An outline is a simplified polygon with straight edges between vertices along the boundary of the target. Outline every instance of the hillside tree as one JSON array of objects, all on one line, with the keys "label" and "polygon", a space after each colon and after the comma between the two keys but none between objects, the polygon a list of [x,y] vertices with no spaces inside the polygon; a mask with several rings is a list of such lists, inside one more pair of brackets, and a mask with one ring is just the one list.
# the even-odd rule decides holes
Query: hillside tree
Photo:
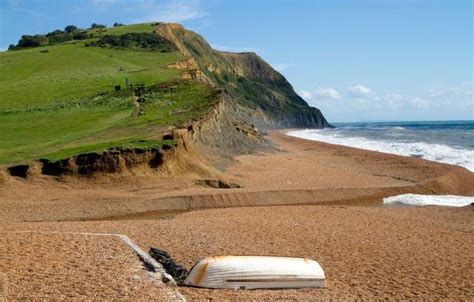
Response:
[{"label": "hillside tree", "polygon": [[78,30],[78,27],[77,27],[73,25],[70,25],[66,26],[64,30],[66,33],[70,33],[74,32]]}]

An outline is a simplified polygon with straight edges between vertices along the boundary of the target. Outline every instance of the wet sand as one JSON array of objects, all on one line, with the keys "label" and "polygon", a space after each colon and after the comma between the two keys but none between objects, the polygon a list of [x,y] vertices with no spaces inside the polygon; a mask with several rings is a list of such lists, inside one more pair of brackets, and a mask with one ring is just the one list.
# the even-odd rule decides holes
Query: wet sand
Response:
[{"label": "wet sand", "polygon": [[[404,193],[474,195],[474,174],[463,168],[421,160],[296,139],[274,131],[269,137],[279,150],[271,153],[239,156],[226,172],[229,181],[241,184],[243,189],[212,189],[195,185],[194,180],[163,175],[131,178],[53,181],[43,178],[34,183],[27,180],[12,180],[0,186],[0,229],[7,231],[25,230],[103,232],[126,234],[146,251],[152,246],[164,249],[189,269],[200,258],[213,255],[265,255],[307,257],[319,261],[327,273],[327,289],[230,291],[183,288],[179,289],[191,301],[291,301],[384,299],[435,300],[472,300],[474,296],[474,214],[472,206],[462,208],[430,207],[380,207],[382,197]],[[4,249],[0,261],[5,280],[13,280],[9,275],[16,271],[14,261],[6,260]],[[85,274],[80,268],[76,272],[78,280],[94,279],[103,274],[104,268],[92,269]],[[6,240],[7,250],[20,250],[26,245],[24,240]],[[55,253],[54,248],[42,258],[25,258],[48,264]],[[93,259],[98,258],[95,248],[83,250]],[[57,267],[52,265],[43,267],[52,276]],[[69,239],[59,237],[59,244],[67,248]],[[98,219],[102,221],[71,221],[53,222],[49,220],[79,220]],[[57,283],[49,291],[56,293],[62,287]],[[30,282],[41,283],[43,279],[34,277]],[[177,214],[173,211],[190,210],[194,211]],[[68,284],[70,276],[65,276],[64,283]],[[227,207],[231,208],[203,209],[211,207]],[[107,255],[108,249],[100,248]]]}]

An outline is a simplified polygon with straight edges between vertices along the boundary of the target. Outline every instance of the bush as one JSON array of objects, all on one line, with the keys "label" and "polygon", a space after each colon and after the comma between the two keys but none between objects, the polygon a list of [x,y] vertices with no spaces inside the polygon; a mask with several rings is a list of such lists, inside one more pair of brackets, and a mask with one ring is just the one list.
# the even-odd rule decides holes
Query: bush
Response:
[{"label": "bush", "polygon": [[58,29],[52,32],[47,33],[46,35],[47,37],[51,36],[58,35],[65,33],[61,30]]},{"label": "bush", "polygon": [[47,45],[49,41],[47,37],[43,35],[33,35],[35,36],[27,35],[23,35],[19,41],[17,47],[20,48],[35,47]]},{"label": "bush", "polygon": [[70,25],[66,26],[64,30],[66,33],[70,33],[74,32],[78,30],[78,27],[77,27],[73,25]]},{"label": "bush", "polygon": [[50,32],[45,35],[23,35],[16,46],[11,44],[8,49],[13,50],[31,47],[36,47],[40,46],[51,45],[65,42],[73,40],[82,40],[87,39],[91,36],[86,31],[79,29],[74,26],[70,25],[66,27],[65,31],[57,30]]},{"label": "bush", "polygon": [[172,51],[176,50],[175,49],[174,45],[169,41],[153,33],[129,33],[122,35],[118,36],[114,35],[106,35],[101,37],[95,42],[91,42],[90,46],[106,47],[117,48],[140,48],[156,50],[160,50],[163,52]]},{"label": "bush", "polygon": [[73,33],[67,33],[60,30],[56,30],[52,32],[51,32],[45,35],[48,37],[50,44],[55,44],[64,42],[69,41],[73,39]]},{"label": "bush", "polygon": [[106,25],[99,24],[93,23],[92,22],[91,29],[93,29],[106,28]]},{"label": "bush", "polygon": [[82,31],[74,33],[72,37],[73,37],[73,40],[83,40],[89,38],[89,33],[88,35],[86,31]]}]

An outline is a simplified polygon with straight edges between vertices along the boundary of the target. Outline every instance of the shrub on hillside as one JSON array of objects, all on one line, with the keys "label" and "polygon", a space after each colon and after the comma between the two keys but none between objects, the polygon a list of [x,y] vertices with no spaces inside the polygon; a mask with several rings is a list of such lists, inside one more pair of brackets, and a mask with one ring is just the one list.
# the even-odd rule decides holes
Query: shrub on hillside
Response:
[{"label": "shrub on hillside", "polygon": [[175,49],[174,45],[169,41],[153,33],[129,33],[122,35],[118,36],[112,35],[106,35],[101,37],[95,42],[91,42],[88,46],[94,46],[110,48],[139,48],[155,50],[160,50],[165,52],[170,51],[174,51]]},{"label": "shrub on hillside", "polygon": [[95,29],[106,28],[106,25],[99,24],[93,23],[92,22],[91,29]]},{"label": "shrub on hillside", "polygon": [[78,27],[77,27],[73,25],[69,25],[65,27],[64,31],[67,33],[71,33],[76,31],[79,30]]},{"label": "shrub on hillside", "polygon": [[60,30],[56,30],[54,31],[46,34],[51,44],[53,44],[65,42],[71,40],[73,34],[69,33],[66,33]]},{"label": "shrub on hillside", "polygon": [[52,45],[69,41],[76,40],[82,40],[90,38],[90,34],[83,30],[77,28],[77,27],[71,25],[66,27],[65,31],[57,30],[50,32],[45,35],[23,35],[19,41],[17,45],[10,45],[8,49],[13,50],[42,46],[48,45]]},{"label": "shrub on hillside", "polygon": [[41,46],[48,45],[49,41],[47,37],[43,35],[33,35],[35,36],[29,35],[23,35],[19,41],[16,47],[20,48],[35,47]]}]

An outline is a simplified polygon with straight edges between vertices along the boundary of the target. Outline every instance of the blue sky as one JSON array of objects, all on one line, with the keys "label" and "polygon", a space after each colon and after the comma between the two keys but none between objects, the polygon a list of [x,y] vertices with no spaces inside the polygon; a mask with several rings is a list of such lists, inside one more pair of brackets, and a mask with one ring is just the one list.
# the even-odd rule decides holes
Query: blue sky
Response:
[{"label": "blue sky", "polygon": [[15,43],[22,34],[45,33],[69,24],[87,27],[94,22],[110,25],[115,22],[132,23],[151,21],[179,22],[203,35],[214,48],[229,51],[255,51],[287,77],[297,91],[311,105],[320,108],[331,122],[371,120],[429,120],[474,119],[473,88],[473,2],[469,0],[424,1],[406,0],[314,1],[282,0],[199,1],[143,0],[40,0],[0,0],[0,48],[5,49],[10,43]]}]

